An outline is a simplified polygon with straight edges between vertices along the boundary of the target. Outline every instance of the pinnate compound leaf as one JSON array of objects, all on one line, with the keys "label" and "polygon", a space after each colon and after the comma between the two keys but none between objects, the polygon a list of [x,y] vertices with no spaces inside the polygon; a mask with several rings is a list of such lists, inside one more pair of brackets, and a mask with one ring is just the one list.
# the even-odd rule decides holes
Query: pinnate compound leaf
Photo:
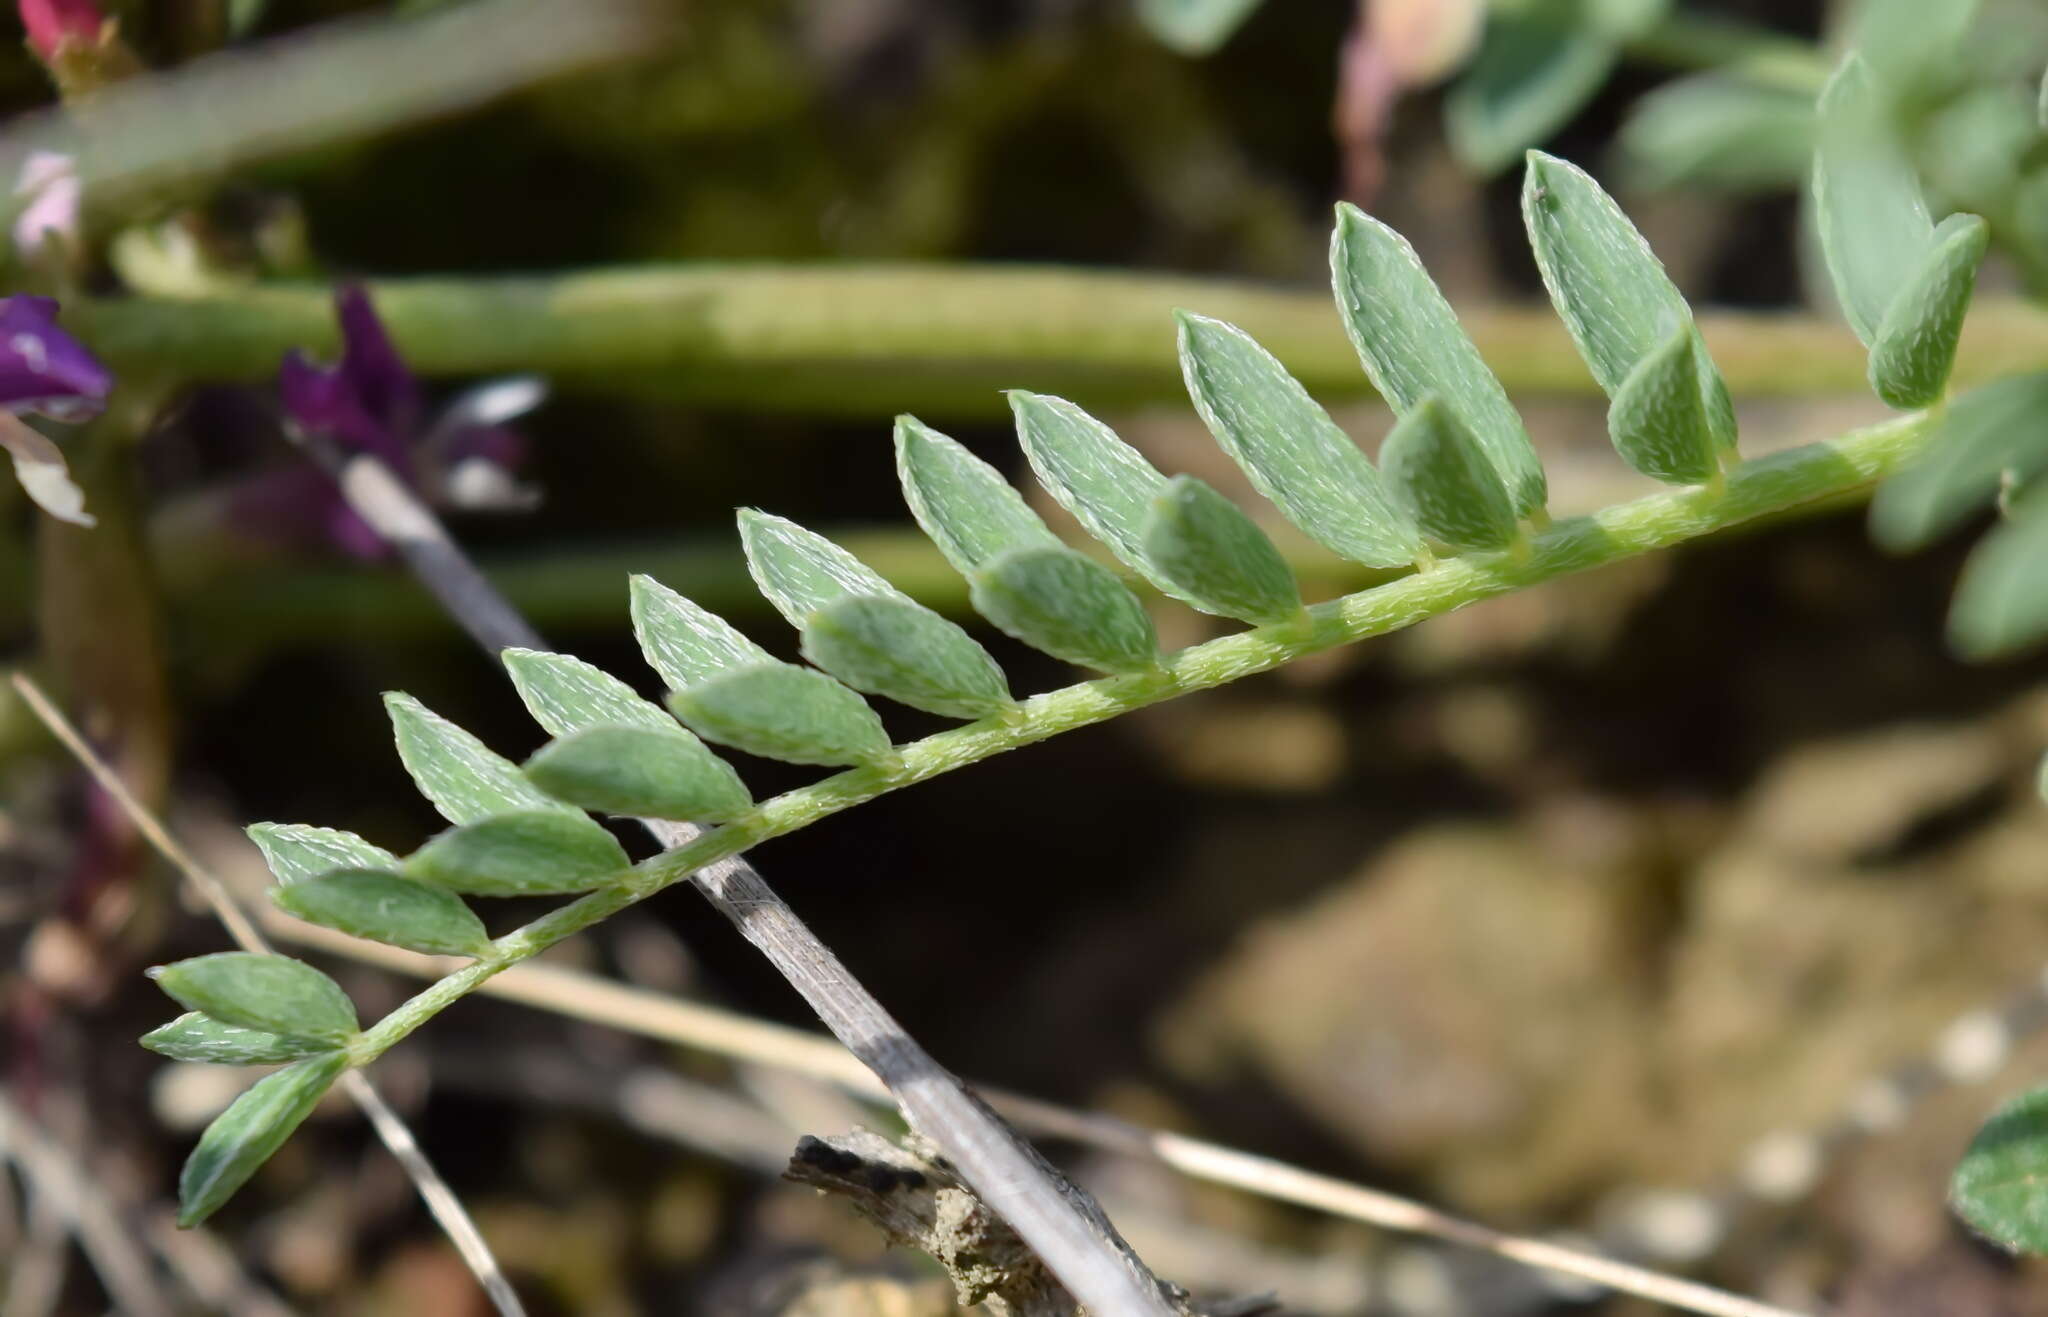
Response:
[{"label": "pinnate compound leaf", "polygon": [[1990,500],[2006,478],[2023,483],[2048,470],[2048,371],[2002,377],[1959,396],[1925,422],[1937,428],[1919,457],[1879,487],[1871,509],[1871,532],[1880,543],[1898,552],[1921,548],[1948,532]]},{"label": "pinnate compound leaf", "polygon": [[1220,48],[1263,0],[1136,0],[1139,18],[1159,41],[1182,54],[1194,56],[1206,55]]},{"label": "pinnate compound leaf", "polygon": [[1156,633],[1142,604],[1112,571],[1076,551],[1062,547],[1024,549],[995,558],[969,579],[975,610],[1008,635],[1064,661],[1110,673],[1123,674],[1153,670],[1160,664]]},{"label": "pinnate compound leaf", "polygon": [[245,831],[260,849],[278,883],[289,885],[339,869],[395,867],[398,857],[352,833],[343,830],[295,824],[263,823],[251,825]]},{"label": "pinnate compound leaf", "polygon": [[1380,475],[1361,451],[1278,360],[1235,325],[1185,312],[1178,314],[1181,366],[1189,393],[1205,423],[1227,454],[1245,471],[1254,487],[1310,538],[1347,560],[1381,568],[1413,563],[1421,547],[1416,526],[1386,493]]},{"label": "pinnate compound leaf", "polygon": [[1657,480],[1675,484],[1704,484],[1718,471],[1715,447],[1698,385],[1694,335],[1688,327],[1679,326],[1664,345],[1643,357],[1616,393],[1608,417],[1610,437],[1618,453],[1634,469]]},{"label": "pinnate compound leaf", "polygon": [[975,719],[1003,712],[1014,705],[1003,673],[992,657],[958,625],[909,600],[893,596],[847,597],[812,614],[802,629],[802,652],[808,660],[857,690],[885,697],[942,716]]},{"label": "pinnate compound leaf", "polygon": [[893,753],[886,732],[874,710],[852,690],[822,673],[771,660],[734,669],[670,694],[670,708],[704,739],[770,758],[796,763],[840,766],[887,763]]},{"label": "pinnate compound leaf", "polygon": [[476,915],[455,894],[385,870],[356,869],[339,871],[272,890],[273,903],[301,920],[357,937],[431,955],[480,956],[489,950],[489,935]]},{"label": "pinnate compound leaf", "polygon": [[1948,217],[1935,231],[1929,252],[1894,298],[1870,346],[1869,377],[1874,391],[1891,407],[1907,410],[1930,406],[1942,397],[1952,370],[1963,323],[1974,292],[1976,272],[1987,250],[1989,227],[1979,216],[1959,214]]},{"label": "pinnate compound leaf", "polygon": [[1154,570],[1143,552],[1143,528],[1152,500],[1166,486],[1166,478],[1109,427],[1065,399],[1013,390],[1009,394],[1020,442],[1041,484],[1096,538],[1106,544],[1116,556],[1164,592],[1194,604]]},{"label": "pinnate compound leaf", "polygon": [[561,737],[595,726],[628,726],[687,736],[666,710],[636,694],[626,683],[591,664],[568,655],[514,647],[505,649],[500,656],[525,706],[539,724],[553,736]]},{"label": "pinnate compound leaf", "polygon": [[487,896],[547,895],[589,891],[615,880],[630,866],[626,854],[610,833],[581,813],[554,809],[501,814],[440,833],[406,860],[407,875],[454,892]]},{"label": "pinnate compound leaf", "polygon": [[2042,1188],[2048,1181],[2048,1088],[2039,1088],[2004,1103],[1980,1129],[1952,1174],[1949,1199],[1956,1212],[1979,1234],[2012,1252],[2048,1255],[2048,1195]]},{"label": "pinnate compound leaf", "polygon": [[909,602],[909,598],[839,545],[789,520],[752,509],[740,509],[738,522],[749,571],[762,593],[791,626],[801,630],[811,614],[848,598],[870,595]]},{"label": "pinnate compound leaf", "polygon": [[345,1055],[335,1052],[306,1059],[257,1081],[209,1125],[185,1163],[180,1179],[179,1227],[188,1228],[204,1221],[228,1200],[283,1143],[311,1111],[348,1064]]},{"label": "pinnate compound leaf", "polygon": [[1398,421],[1381,447],[1381,465],[1391,487],[1427,535],[1457,549],[1490,550],[1508,547],[1516,535],[1516,513],[1498,474],[1457,415],[1432,398],[1425,398]]},{"label": "pinnate compound leaf", "polygon": [[223,1023],[195,1010],[180,1016],[141,1037],[141,1046],[169,1058],[186,1062],[237,1065],[255,1065],[284,1063],[334,1049],[329,1041],[289,1037]]},{"label": "pinnate compound leaf", "polygon": [[1956,649],[1967,659],[1987,659],[2010,655],[2048,636],[2048,521],[2048,486],[2037,486],[2017,499],[2008,518],[1987,534],[1972,551],[1958,581],[1948,621],[1949,636]]},{"label": "pinnate compound leaf", "polygon": [[711,823],[729,821],[751,808],[752,798],[734,769],[663,713],[664,731],[638,726],[590,726],[554,740],[529,759],[523,771],[547,794],[585,809],[630,816]]},{"label": "pinnate compound leaf", "polygon": [[1172,479],[1154,499],[1141,536],[1148,560],[1207,612],[1261,625],[1290,621],[1303,612],[1299,587],[1283,556],[1261,529],[1239,508],[1196,477],[1184,475]]},{"label": "pinnate compound leaf", "polygon": [[1029,548],[1059,548],[1062,543],[996,469],[953,440],[907,415],[897,417],[895,432],[896,467],[910,508],[919,525],[957,572],[969,577],[1001,554]]},{"label": "pinnate compound leaf", "polygon": [[1586,29],[1563,0],[1531,5],[1527,14],[1497,10],[1490,15],[1479,54],[1445,98],[1446,127],[1454,152],[1474,170],[1491,174],[1507,167],[1521,151],[1547,138],[1574,116],[1604,84],[1618,59],[1618,47],[1613,37]]},{"label": "pinnate compound leaf", "polygon": [[1478,444],[1508,490],[1518,516],[1526,516],[1545,505],[1546,477],[1518,414],[1405,237],[1348,203],[1339,203],[1330,254],[1334,290],[1347,333],[1371,381],[1397,414],[1405,414],[1430,396],[1455,417]]},{"label": "pinnate compound leaf", "polygon": [[633,576],[631,583],[631,617],[643,655],[671,690],[681,690],[732,669],[776,662],[773,657],[719,617],[644,574]]},{"label": "pinnate compound leaf", "polygon": [[358,1031],[355,1008],[336,982],[309,964],[283,956],[236,951],[210,954],[154,968],[148,972],[162,990],[189,1010],[201,1012],[222,1023],[286,1037],[344,1043]]},{"label": "pinnate compound leaf", "polygon": [[1523,213],[1540,272],[1554,304],[1599,385],[1614,398],[1642,359],[1666,344],[1674,331],[1683,326],[1693,337],[1692,353],[1706,423],[1717,448],[1733,449],[1737,438],[1734,410],[1724,382],[1698,334],[1690,308],[1634,225],[1589,175],[1565,161],[1532,150],[1523,192]]},{"label": "pinnate compound leaf", "polygon": [[526,781],[515,764],[489,750],[476,737],[431,711],[407,694],[392,692],[384,696],[401,759],[420,790],[450,823],[463,824],[510,812],[535,809],[565,810]]},{"label": "pinnate compound leaf", "polygon": [[1919,182],[1864,59],[1852,53],[1837,70],[1821,95],[1813,180],[1816,214],[1825,260],[1847,319],[1865,345],[1875,345],[1887,314],[1906,280],[1922,268],[1933,240],[1934,226]]}]

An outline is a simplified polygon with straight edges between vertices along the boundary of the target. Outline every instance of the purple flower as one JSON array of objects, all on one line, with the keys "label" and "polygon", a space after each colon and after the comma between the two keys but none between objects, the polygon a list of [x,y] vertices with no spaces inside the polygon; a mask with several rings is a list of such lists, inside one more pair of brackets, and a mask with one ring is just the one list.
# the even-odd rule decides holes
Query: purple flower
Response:
[{"label": "purple flower", "polygon": [[66,423],[87,420],[102,410],[115,382],[110,372],[80,342],[56,326],[57,303],[50,298],[20,295],[0,298],[0,448],[10,453],[17,477],[30,497],[52,516],[88,527],[95,521],[84,509],[83,494],[71,480],[61,453],[54,442],[19,418],[25,414],[40,414]]},{"label": "purple flower", "polygon": [[[334,299],[344,347],[338,364],[318,366],[298,351],[288,354],[280,369],[279,392],[288,423],[298,433],[328,439],[349,452],[371,454],[385,462],[430,503],[465,510],[524,510],[537,501],[534,493],[516,484],[512,474],[525,457],[525,441],[505,424],[536,407],[546,394],[541,381],[527,376],[491,381],[459,395],[437,414],[429,412],[421,384],[397,352],[364,290],[345,284]],[[325,539],[355,557],[377,557],[387,550],[380,538],[347,507],[317,473],[284,472],[246,487],[241,503],[250,522],[270,526],[317,527]]]}]

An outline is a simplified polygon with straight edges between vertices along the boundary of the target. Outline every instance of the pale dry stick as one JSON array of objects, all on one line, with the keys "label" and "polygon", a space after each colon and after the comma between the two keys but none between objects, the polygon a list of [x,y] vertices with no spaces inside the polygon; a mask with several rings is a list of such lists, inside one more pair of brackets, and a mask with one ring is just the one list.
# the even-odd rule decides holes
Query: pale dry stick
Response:
[{"label": "pale dry stick", "polygon": [[[1161,1285],[1117,1232],[1094,1199],[1067,1179],[922,1048],[741,855],[702,865],[689,880],[791,984],[835,1036],[878,1077],[911,1125],[938,1144],[969,1185],[1018,1233],[1081,1305],[1106,1317],[1174,1317]],[[338,484],[353,511],[402,554],[418,578],[483,648],[494,656],[506,647],[547,649],[545,642],[474,566],[429,510],[383,461],[367,453],[348,454],[314,437],[304,445]],[[705,834],[695,825],[643,819],[640,823],[669,851]]]},{"label": "pale dry stick", "polygon": [[5,1092],[0,1092],[0,1153],[19,1167],[35,1198],[46,1202],[66,1221],[119,1311],[134,1317],[171,1317],[172,1307],[161,1298],[161,1286],[153,1267],[123,1224],[118,1209],[96,1190],[88,1173],[63,1152],[52,1137],[30,1124]]},{"label": "pale dry stick", "polygon": [[[1416,1202],[1221,1145],[976,1084],[976,1089],[1000,1114],[1037,1134],[1160,1163],[1190,1177],[1382,1228],[1453,1243],[1709,1317],[1803,1317],[1795,1312],[1613,1259],[1510,1234],[1453,1216]],[[478,989],[485,994],[729,1058],[798,1071],[865,1098],[887,1100],[890,1094],[858,1060],[829,1038],[571,969],[529,961],[503,971]],[[304,945],[423,979],[437,979],[454,962],[365,941],[279,916],[269,924],[278,935]]]},{"label": "pale dry stick", "polygon": [[[342,1078],[343,1089],[365,1114],[377,1134],[412,1181],[423,1202],[455,1247],[497,1310],[506,1317],[524,1317],[524,1307],[465,1207],[423,1152],[407,1126],[360,1071],[350,1069]],[[15,671],[10,682],[38,718],[117,803],[155,849],[177,869],[210,906],[233,940],[246,951],[268,954],[273,948],[218,877],[198,864],[97,753],[30,677]]]}]

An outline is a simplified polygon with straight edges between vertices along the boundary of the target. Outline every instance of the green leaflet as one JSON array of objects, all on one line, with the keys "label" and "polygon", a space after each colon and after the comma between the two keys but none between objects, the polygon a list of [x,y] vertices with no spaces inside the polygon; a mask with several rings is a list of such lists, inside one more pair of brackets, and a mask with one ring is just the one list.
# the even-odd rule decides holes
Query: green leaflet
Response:
[{"label": "green leaflet", "polygon": [[1330,252],[1334,292],[1347,333],[1375,387],[1400,416],[1433,395],[1476,441],[1509,491],[1517,515],[1526,516],[1543,507],[1547,493],[1544,473],[1520,418],[1409,243],[1401,235],[1348,203],[1339,203]]},{"label": "green leaflet", "polygon": [[2041,1189],[2048,1176],[2048,1088],[2037,1088],[2003,1104],[1978,1132],[1952,1174],[1949,1201],[1963,1220],[1984,1237],[2011,1251],[2038,1254],[2048,1253],[2048,1196]]},{"label": "green leaflet", "polygon": [[1713,479],[1719,469],[1699,387],[1695,358],[1695,335],[1687,326],[1677,327],[1664,345],[1643,357],[1615,395],[1608,417],[1610,436],[1617,451],[1632,468],[1657,480],[1675,484],[1703,484]]},{"label": "green leaflet", "polygon": [[197,1011],[186,1013],[141,1037],[141,1046],[175,1060],[198,1063],[241,1065],[278,1064],[333,1050],[332,1042],[291,1037],[225,1024]]},{"label": "green leaflet", "polygon": [[1150,618],[1134,595],[1110,570],[1074,550],[1059,547],[1023,549],[994,559],[970,578],[972,601],[977,611],[1005,633],[1050,655],[1077,665],[1117,674],[1155,670],[1159,663],[1158,643]]},{"label": "green leaflet", "polygon": [[527,782],[516,765],[489,750],[476,737],[430,711],[408,694],[389,692],[384,697],[401,759],[420,790],[451,823],[462,824],[509,812],[536,809],[566,810]]},{"label": "green leaflet", "polygon": [[441,832],[404,862],[408,876],[457,892],[491,897],[586,892],[621,878],[630,863],[619,843],[603,828],[582,814],[557,807],[544,810],[507,813]]},{"label": "green leaflet", "polygon": [[1175,476],[1154,499],[1141,534],[1147,560],[1209,612],[1260,625],[1286,622],[1302,615],[1299,587],[1283,556],[1259,527],[1230,501],[1193,476]]},{"label": "green leaflet", "polygon": [[148,973],[162,990],[189,1010],[199,1011],[225,1024],[298,1039],[321,1040],[335,1046],[347,1042],[359,1029],[354,1006],[333,979],[306,963],[283,956],[236,951],[206,955],[152,968]]},{"label": "green leaflet", "polygon": [[1062,543],[995,468],[975,456],[954,440],[905,415],[897,417],[894,436],[897,468],[907,501],[918,524],[956,571],[969,577],[1001,554],[1027,548],[1059,548]]},{"label": "green leaflet", "polygon": [[1736,439],[1735,415],[1726,387],[1693,323],[1690,308],[1632,223],[1589,175],[1565,161],[1532,150],[1523,192],[1523,214],[1540,271],[1554,304],[1598,384],[1614,398],[1641,360],[1665,344],[1674,331],[1682,326],[1693,335],[1693,354],[1706,422],[1717,448],[1733,450]]},{"label": "green leaflet", "polygon": [[1991,499],[2007,476],[2024,483],[2048,468],[2048,371],[2000,378],[1957,397],[1928,420],[1940,429],[1921,457],[1879,487],[1871,508],[1871,532],[1882,545],[1897,551],[1913,550],[1933,542]]},{"label": "green leaflet", "polygon": [[586,809],[621,815],[708,823],[730,821],[752,806],[752,797],[734,769],[663,713],[664,730],[651,730],[642,726],[589,726],[549,743],[528,760],[523,771],[534,784],[551,796]]},{"label": "green leaflet", "polygon": [[1184,55],[1199,56],[1208,54],[1219,48],[1258,7],[1262,0],[1136,0],[1139,18],[1159,41]]},{"label": "green leaflet", "polygon": [[1381,477],[1361,451],[1275,358],[1238,327],[1183,311],[1177,314],[1182,371],[1191,397],[1209,430],[1259,491],[1308,536],[1343,558],[1377,567],[1403,566],[1415,561],[1421,546],[1415,525],[1384,491]]},{"label": "green leaflet", "polygon": [[631,618],[643,654],[671,690],[680,690],[734,668],[777,662],[774,658],[719,617],[645,575],[635,575],[631,582]]},{"label": "green leaflet", "polygon": [[528,712],[553,736],[561,737],[595,726],[625,726],[688,736],[665,710],[636,694],[625,682],[582,660],[568,655],[508,647],[500,656]]},{"label": "green leaflet", "polygon": [[1487,550],[1508,548],[1516,536],[1516,511],[1498,474],[1458,416],[1433,398],[1425,398],[1399,420],[1384,442],[1379,459],[1390,488],[1401,499],[1424,533],[1456,549]]},{"label": "green leaflet", "polygon": [[188,1228],[206,1220],[254,1174],[306,1117],[347,1065],[346,1056],[338,1052],[306,1059],[257,1081],[208,1126],[184,1165],[180,1179],[179,1227]]},{"label": "green leaflet", "polygon": [[1862,342],[1872,346],[1903,283],[1923,266],[1935,231],[1920,185],[1864,61],[1852,53],[1834,74],[1820,98],[1817,145],[1813,169],[1813,190],[1823,253],[1846,317]]},{"label": "green leaflet", "polygon": [[310,923],[347,933],[352,936],[432,955],[480,957],[490,950],[490,938],[478,917],[453,893],[383,870],[356,869],[339,871],[272,890],[271,898],[282,910]]},{"label": "green leaflet", "polygon": [[1539,0],[1521,12],[1497,10],[1489,16],[1483,43],[1469,68],[1445,97],[1445,124],[1454,152],[1473,169],[1490,174],[1506,168],[1522,150],[1545,139],[1571,119],[1601,87],[1616,63],[1619,49],[1613,37],[1582,27],[1571,3]]},{"label": "green leaflet", "polygon": [[884,764],[893,756],[889,739],[875,711],[850,689],[822,673],[772,661],[739,667],[671,694],[670,708],[703,738],[762,756],[798,763],[829,765]]},{"label": "green leaflet", "polygon": [[1976,273],[1988,246],[1989,226],[1978,216],[1960,214],[1947,217],[1935,231],[1930,250],[1892,301],[1870,346],[1869,377],[1874,391],[1890,406],[1907,411],[1931,405],[1943,396],[1952,369],[1963,322],[1972,298]]},{"label": "green leaflet", "polygon": [[1006,680],[993,659],[961,627],[916,603],[836,544],[787,520],[742,509],[740,523],[750,571],[765,596],[802,635],[805,658],[853,687],[944,716],[978,718],[1011,706]]},{"label": "green leaflet", "polygon": [[396,856],[352,833],[341,830],[298,824],[265,823],[250,825],[245,832],[260,849],[278,883],[289,885],[339,868],[387,868],[399,863]]},{"label": "green leaflet", "polygon": [[2048,575],[2044,575],[2043,564],[2048,561],[2048,486],[2036,486],[2019,497],[2008,518],[1988,533],[1972,551],[1959,578],[1948,621],[1949,636],[1956,649],[1967,659],[1987,659],[2009,655],[2048,635]]},{"label": "green leaflet", "polygon": [[1761,86],[1738,77],[1713,73],[1669,81],[1635,102],[1619,135],[1631,182],[1646,188],[1665,189],[1689,183],[1743,193],[1795,186],[1810,170],[1816,115],[1812,98],[1781,88]]},{"label": "green leaflet", "polygon": [[975,719],[1000,713],[1014,706],[1003,672],[985,649],[958,626],[916,603],[896,596],[847,597],[812,614],[802,631],[802,652],[808,660],[860,691],[883,696],[941,716]]},{"label": "green leaflet", "polygon": [[1199,607],[1153,569],[1143,551],[1143,526],[1154,497],[1164,489],[1167,479],[1107,426],[1067,400],[1012,389],[1009,395],[1020,442],[1040,482],[1091,534],[1163,592]]}]

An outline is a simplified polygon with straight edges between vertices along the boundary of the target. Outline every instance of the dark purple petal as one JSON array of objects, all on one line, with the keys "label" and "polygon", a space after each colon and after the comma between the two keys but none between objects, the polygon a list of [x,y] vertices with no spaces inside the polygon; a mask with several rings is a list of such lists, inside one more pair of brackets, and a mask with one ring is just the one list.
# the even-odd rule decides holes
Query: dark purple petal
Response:
[{"label": "dark purple petal", "polygon": [[337,290],[335,302],[343,346],[340,370],[367,413],[396,435],[412,435],[419,429],[423,415],[423,401],[419,383],[395,349],[366,292],[357,285],[344,285]]},{"label": "dark purple petal", "polygon": [[261,471],[229,489],[224,505],[224,521],[238,534],[262,543],[301,550],[336,549],[359,559],[378,559],[389,552],[383,540],[349,508],[341,492],[324,472],[308,463]]},{"label": "dark purple petal", "polygon": [[56,325],[57,303],[49,298],[21,295],[0,298],[0,409],[17,413],[36,412],[64,422],[89,419],[101,410],[114,385],[112,374],[83,345]]},{"label": "dark purple petal", "polygon": [[281,403],[290,422],[305,433],[332,438],[355,450],[372,452],[403,471],[411,470],[405,435],[382,424],[365,407],[344,367],[326,368],[316,366],[295,350],[287,355],[280,368],[278,385]]}]

